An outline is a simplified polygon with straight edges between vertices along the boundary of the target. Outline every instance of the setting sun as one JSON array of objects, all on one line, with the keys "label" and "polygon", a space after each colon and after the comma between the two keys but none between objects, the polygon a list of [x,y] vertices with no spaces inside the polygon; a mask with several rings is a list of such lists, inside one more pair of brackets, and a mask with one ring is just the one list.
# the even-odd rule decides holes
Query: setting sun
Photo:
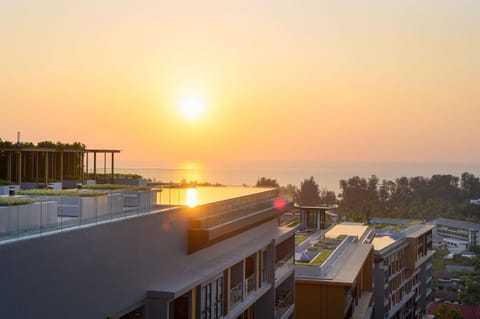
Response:
[{"label": "setting sun", "polygon": [[191,119],[195,119],[200,117],[204,112],[205,106],[205,102],[203,98],[199,95],[195,94],[189,94],[182,97],[180,101],[180,109],[184,117]]}]

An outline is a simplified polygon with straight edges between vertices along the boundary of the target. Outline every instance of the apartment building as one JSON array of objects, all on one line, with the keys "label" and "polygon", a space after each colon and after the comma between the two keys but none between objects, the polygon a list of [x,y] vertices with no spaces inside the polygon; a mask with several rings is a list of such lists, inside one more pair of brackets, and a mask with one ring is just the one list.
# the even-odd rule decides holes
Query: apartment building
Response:
[{"label": "apartment building", "polygon": [[437,227],[434,230],[438,236],[442,237],[444,242],[449,249],[455,250],[460,252],[464,247],[473,251],[480,251],[480,224],[445,218],[438,218],[430,222]]},{"label": "apartment building", "polygon": [[278,199],[278,190],[261,188],[208,188],[204,194],[207,200],[202,200],[202,190],[197,188],[196,204],[193,208],[183,204],[171,205],[174,194],[187,190],[163,190],[159,197],[168,197],[168,205],[162,202],[142,213],[44,233],[34,236],[25,236],[17,240],[0,242],[1,283],[0,306],[2,318],[167,318],[171,319],[198,318],[266,318],[285,319],[294,317],[295,278],[294,273],[294,228],[278,226],[277,218],[293,206]]},{"label": "apartment building", "polygon": [[[313,235],[298,243],[296,248],[295,285],[295,311],[297,319],[320,318],[372,318],[374,305],[373,300],[373,247],[369,242],[374,234],[370,227],[358,224],[340,224],[332,227],[319,237]],[[296,237],[301,238],[301,234]]]},{"label": "apartment building", "polygon": [[426,313],[426,306],[431,294],[432,267],[431,260],[433,255],[432,244],[432,225],[420,224],[415,224],[401,231],[379,230],[372,242],[374,246],[374,280],[375,318],[422,318]]}]

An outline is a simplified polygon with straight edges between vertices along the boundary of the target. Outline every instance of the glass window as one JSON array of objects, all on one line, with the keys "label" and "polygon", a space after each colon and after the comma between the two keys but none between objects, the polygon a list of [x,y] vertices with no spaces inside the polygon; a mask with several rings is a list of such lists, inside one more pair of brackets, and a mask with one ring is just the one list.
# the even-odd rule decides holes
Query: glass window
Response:
[{"label": "glass window", "polygon": [[200,311],[202,319],[215,319],[223,317],[223,276],[221,275],[210,282],[205,284],[201,286],[201,292],[200,301],[201,307]]}]

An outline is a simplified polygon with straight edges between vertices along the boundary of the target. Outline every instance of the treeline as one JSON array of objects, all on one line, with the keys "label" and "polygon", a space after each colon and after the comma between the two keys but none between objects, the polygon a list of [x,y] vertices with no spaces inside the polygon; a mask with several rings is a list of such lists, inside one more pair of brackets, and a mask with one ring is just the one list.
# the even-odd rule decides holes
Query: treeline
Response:
[{"label": "treeline", "polygon": [[30,142],[20,142],[20,144],[14,143],[10,141],[0,139],[0,148],[8,149],[19,148],[51,148],[61,150],[65,149],[82,150],[86,148],[85,144],[81,143],[82,142],[67,143],[47,141],[43,141],[39,142],[35,145],[34,143]]},{"label": "treeline", "polygon": [[463,173],[460,178],[452,175],[434,175],[430,178],[418,176],[409,178],[405,177],[398,178],[394,181],[388,180],[381,181],[374,175],[367,179],[356,176],[349,179],[340,181],[341,194],[339,194],[338,211],[341,215],[351,217],[361,217],[367,219],[373,216],[401,218],[411,218],[430,219],[440,217],[455,218],[479,223],[480,206],[471,204],[469,200],[480,198],[480,180],[471,173]]},{"label": "treeline", "polygon": [[[347,180],[340,180],[340,192],[337,197],[333,191],[319,188],[313,177],[302,181],[299,188],[293,185],[287,185],[279,188],[282,195],[302,205],[338,205],[337,213],[349,219],[360,220],[367,220],[372,217],[409,218],[428,219],[443,217],[465,220],[473,222],[480,222],[480,206],[469,203],[473,199],[480,199],[480,179],[471,173],[463,173],[460,177],[449,175],[434,175],[430,177],[419,176],[409,178],[403,177],[393,180],[380,180],[373,174],[369,179],[356,176],[352,177]],[[265,186],[280,187],[275,179],[261,177],[257,182],[257,186]]]}]

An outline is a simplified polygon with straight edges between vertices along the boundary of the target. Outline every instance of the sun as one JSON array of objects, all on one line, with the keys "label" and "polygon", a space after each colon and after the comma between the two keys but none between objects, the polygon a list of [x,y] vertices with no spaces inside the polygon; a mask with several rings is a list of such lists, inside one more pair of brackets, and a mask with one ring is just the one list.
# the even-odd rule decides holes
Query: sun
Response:
[{"label": "sun", "polygon": [[189,119],[196,119],[200,117],[204,113],[205,109],[205,103],[204,98],[197,94],[189,94],[182,97],[180,101],[180,109],[183,116]]}]

